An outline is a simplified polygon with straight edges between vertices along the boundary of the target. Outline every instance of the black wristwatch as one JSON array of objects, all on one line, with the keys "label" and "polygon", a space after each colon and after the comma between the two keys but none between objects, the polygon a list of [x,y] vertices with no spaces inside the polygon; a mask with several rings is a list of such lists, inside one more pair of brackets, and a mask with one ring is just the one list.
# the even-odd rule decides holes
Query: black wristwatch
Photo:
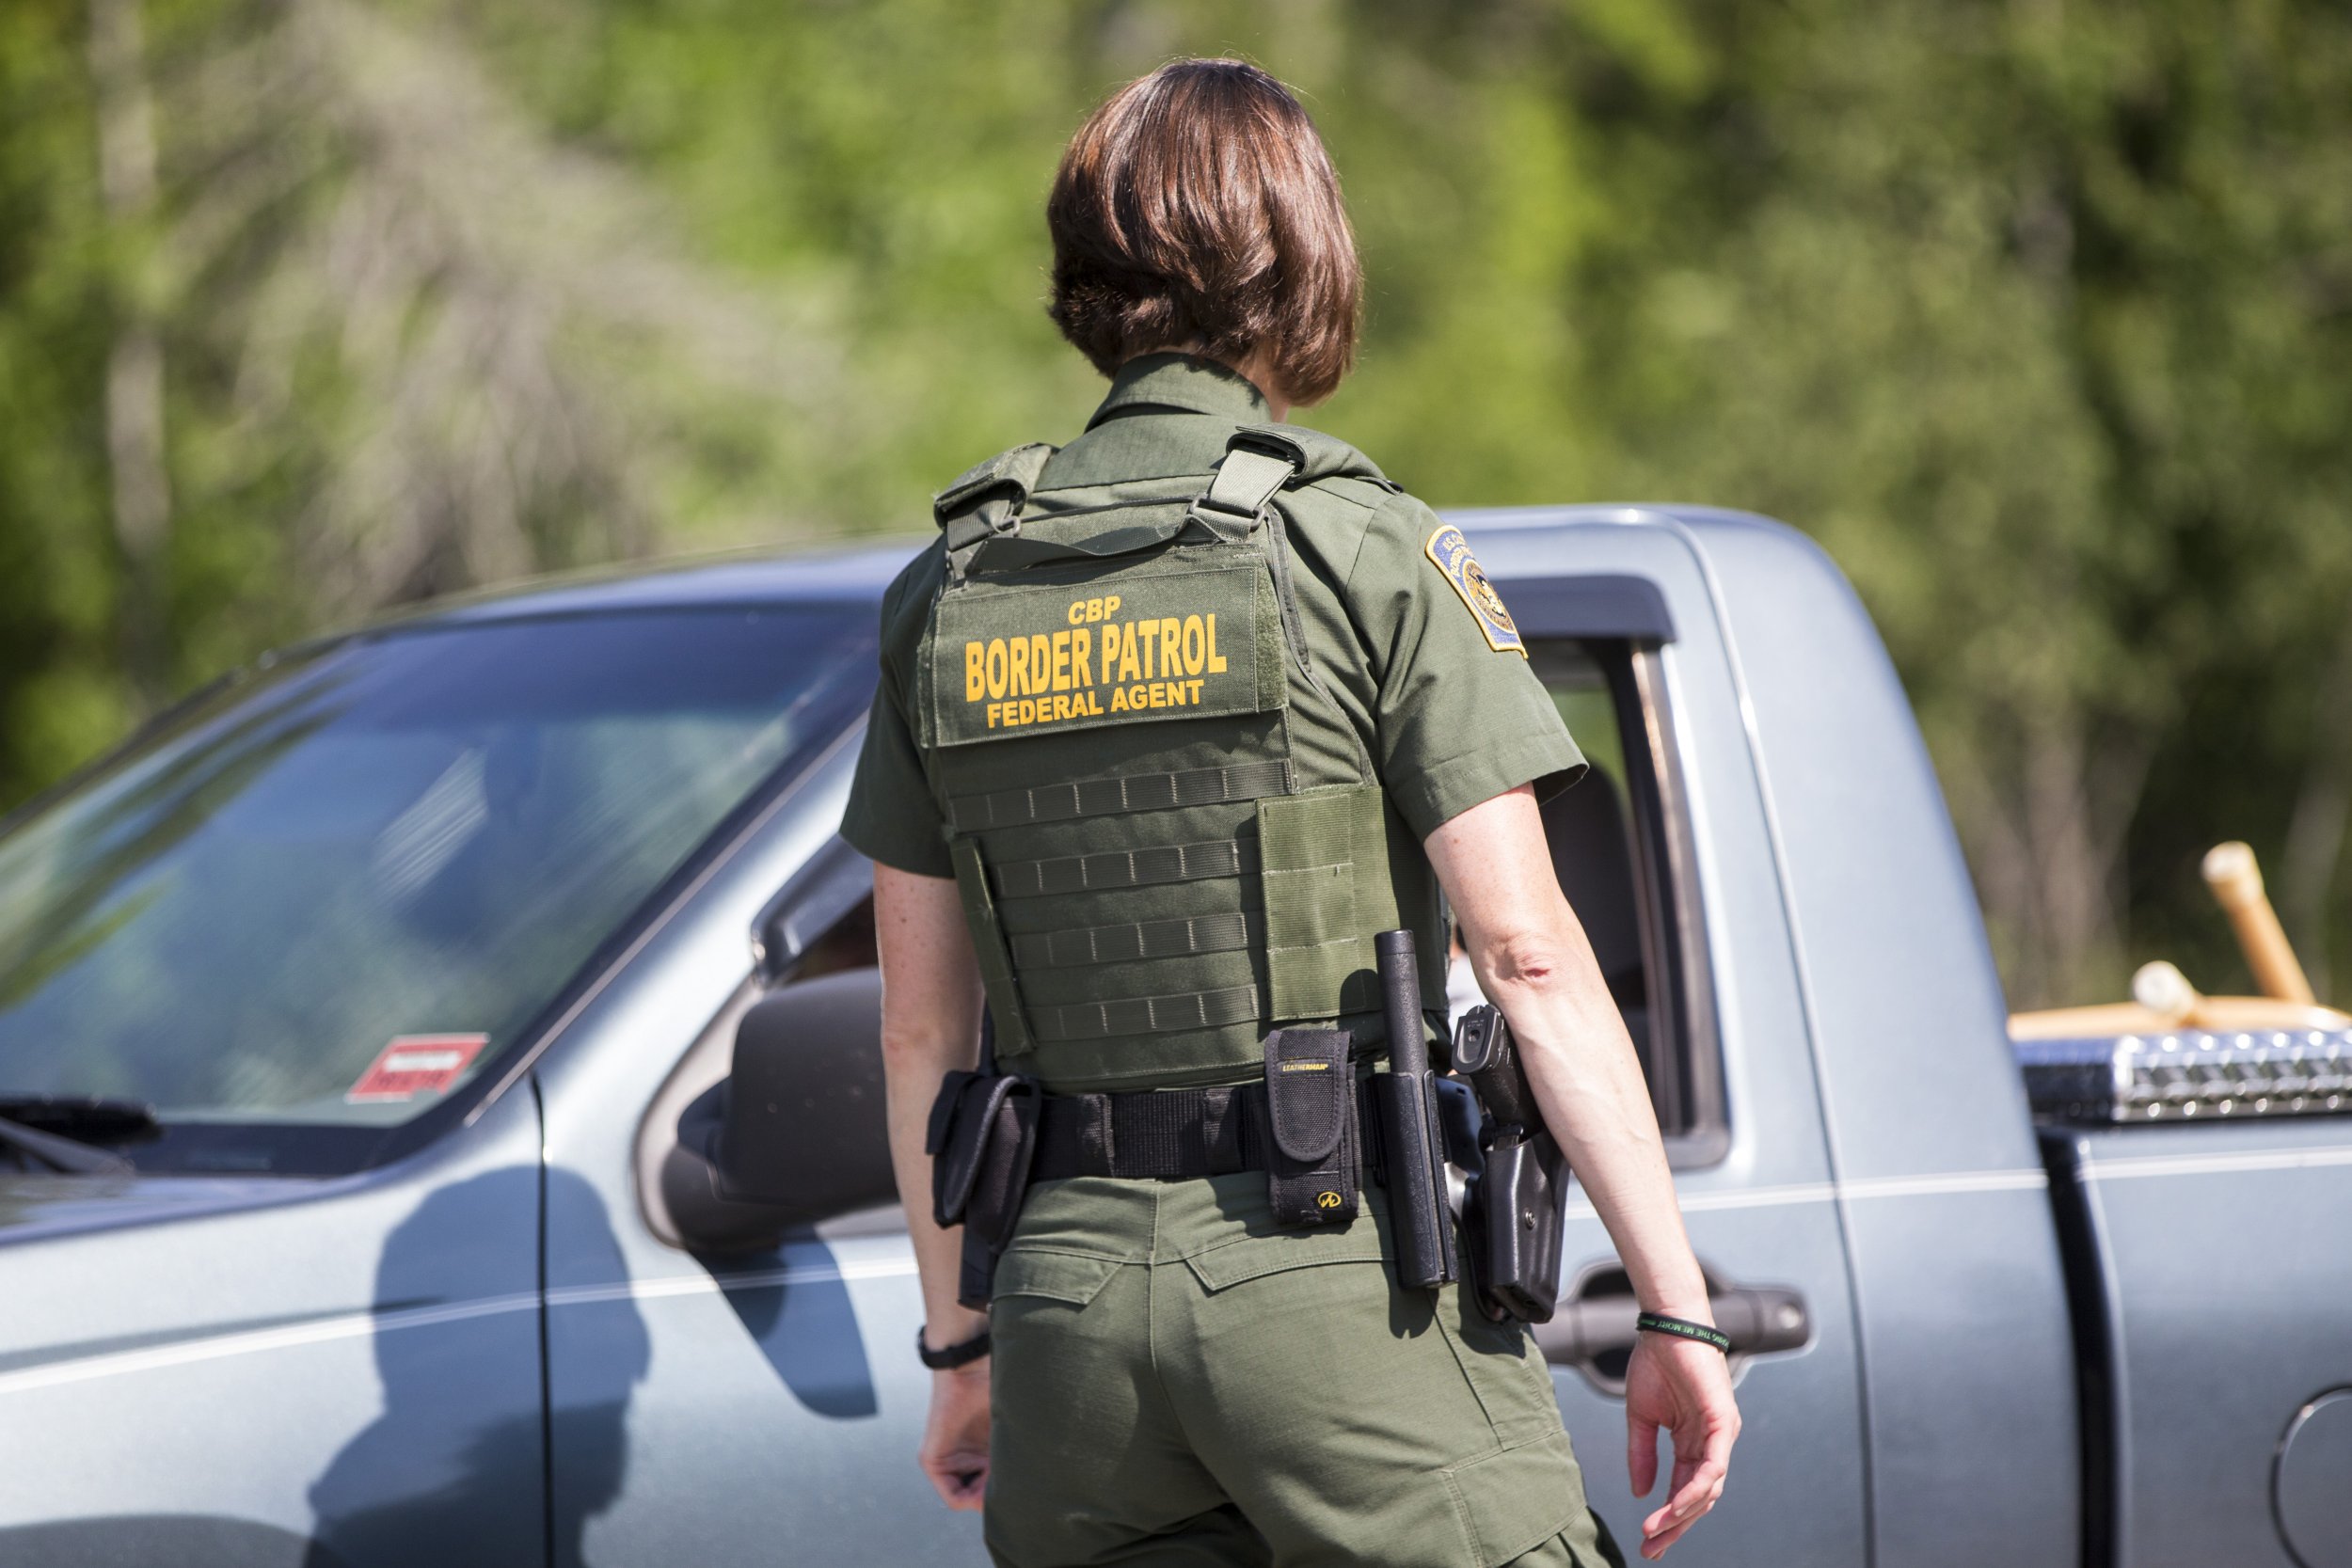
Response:
[{"label": "black wristwatch", "polygon": [[925,1339],[925,1330],[918,1328],[916,1344],[919,1358],[927,1368],[936,1370],[959,1368],[988,1354],[991,1349],[991,1337],[988,1329],[984,1328],[972,1338],[962,1342],[935,1351],[930,1348]]}]

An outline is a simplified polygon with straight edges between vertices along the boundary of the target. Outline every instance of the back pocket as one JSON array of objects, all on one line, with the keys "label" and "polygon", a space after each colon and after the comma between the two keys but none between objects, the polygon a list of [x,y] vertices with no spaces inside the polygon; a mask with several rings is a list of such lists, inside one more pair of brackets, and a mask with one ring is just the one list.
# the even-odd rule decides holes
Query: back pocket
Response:
[{"label": "back pocket", "polygon": [[1384,1256],[1380,1236],[1369,1215],[1360,1215],[1351,1225],[1329,1230],[1278,1231],[1272,1234],[1244,1235],[1185,1257],[1184,1260],[1204,1290],[1214,1293],[1248,1281],[1293,1270],[1332,1263],[1379,1261]]},{"label": "back pocket", "polygon": [[1081,1307],[1090,1304],[1122,1264],[1117,1260],[1090,1255],[1025,1248],[1017,1245],[1001,1256],[997,1266],[993,1297],[1034,1297]]}]

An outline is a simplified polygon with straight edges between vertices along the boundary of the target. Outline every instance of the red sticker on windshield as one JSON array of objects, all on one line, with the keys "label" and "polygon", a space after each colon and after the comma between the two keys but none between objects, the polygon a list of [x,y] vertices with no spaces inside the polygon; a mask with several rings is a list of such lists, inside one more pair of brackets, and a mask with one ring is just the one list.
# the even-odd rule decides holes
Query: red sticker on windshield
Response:
[{"label": "red sticker on windshield", "polygon": [[486,1044],[487,1035],[478,1034],[396,1036],[344,1095],[347,1103],[405,1101],[421,1095],[441,1093],[451,1085]]}]

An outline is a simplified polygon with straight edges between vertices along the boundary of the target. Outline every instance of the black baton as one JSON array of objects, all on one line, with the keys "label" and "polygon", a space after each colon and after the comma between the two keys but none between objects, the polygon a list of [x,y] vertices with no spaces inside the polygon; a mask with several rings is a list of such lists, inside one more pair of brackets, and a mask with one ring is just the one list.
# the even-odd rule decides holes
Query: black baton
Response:
[{"label": "black baton", "polygon": [[1412,931],[1400,929],[1377,933],[1375,943],[1389,1040],[1390,1072],[1377,1077],[1386,1154],[1385,1182],[1395,1238],[1398,1278],[1406,1288],[1430,1289],[1455,1279],[1454,1247],[1433,1073],[1430,1068],[1421,1003],[1417,951]]}]

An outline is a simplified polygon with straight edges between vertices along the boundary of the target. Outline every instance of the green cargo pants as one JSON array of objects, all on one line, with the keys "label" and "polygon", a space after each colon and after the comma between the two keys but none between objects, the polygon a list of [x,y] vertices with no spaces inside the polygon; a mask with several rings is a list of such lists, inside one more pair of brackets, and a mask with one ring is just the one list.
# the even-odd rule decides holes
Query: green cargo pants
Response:
[{"label": "green cargo pants", "polygon": [[1394,1287],[1386,1212],[1375,1188],[1352,1227],[1327,1232],[1284,1232],[1271,1226],[1263,1174],[1245,1173],[1183,1182],[1079,1178],[1035,1186],[995,1279],[987,1546],[1003,1568],[1070,1568],[1097,1564],[1396,1565],[1400,1568],[1618,1565],[1623,1559],[1585,1499],[1545,1365],[1519,1326],[1491,1324],[1455,1290],[1404,1291]]}]

